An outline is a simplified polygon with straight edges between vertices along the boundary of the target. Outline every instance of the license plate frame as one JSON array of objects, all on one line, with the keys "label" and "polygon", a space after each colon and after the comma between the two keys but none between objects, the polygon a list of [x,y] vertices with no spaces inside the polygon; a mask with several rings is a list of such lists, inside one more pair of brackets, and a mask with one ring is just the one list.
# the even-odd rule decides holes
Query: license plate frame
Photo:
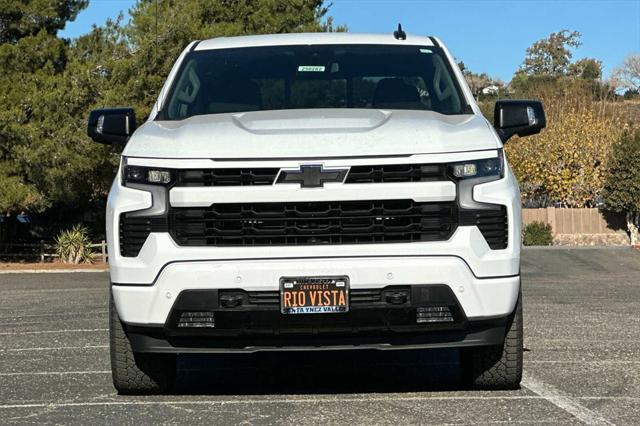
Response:
[{"label": "license plate frame", "polygon": [[349,310],[349,276],[310,276],[306,277],[280,277],[280,306],[281,314],[285,315],[347,313]]}]

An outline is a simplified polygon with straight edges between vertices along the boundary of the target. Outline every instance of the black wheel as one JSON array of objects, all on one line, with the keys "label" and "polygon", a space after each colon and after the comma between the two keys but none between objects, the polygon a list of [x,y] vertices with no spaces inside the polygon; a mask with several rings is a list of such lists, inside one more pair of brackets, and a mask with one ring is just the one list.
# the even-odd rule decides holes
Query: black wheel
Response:
[{"label": "black wheel", "polygon": [[112,296],[110,296],[110,321],[109,325],[110,335],[110,352],[113,383],[119,394],[155,394],[165,392],[173,386],[175,380],[176,366],[176,355],[137,353],[133,352],[125,327],[119,318]]},{"label": "black wheel", "polygon": [[506,336],[503,345],[499,346],[476,347],[463,349],[462,353],[463,371],[468,382],[473,388],[489,390],[507,390],[518,389],[522,378],[523,358],[523,327],[522,304],[522,294],[520,294],[514,311],[508,320]]}]

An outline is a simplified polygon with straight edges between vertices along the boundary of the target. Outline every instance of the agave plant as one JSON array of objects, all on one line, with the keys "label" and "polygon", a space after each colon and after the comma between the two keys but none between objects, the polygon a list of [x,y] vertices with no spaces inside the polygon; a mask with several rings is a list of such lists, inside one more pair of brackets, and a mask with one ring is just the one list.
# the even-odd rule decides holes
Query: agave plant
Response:
[{"label": "agave plant", "polygon": [[87,228],[81,225],[75,225],[69,230],[62,231],[56,238],[57,247],[56,252],[62,262],[65,263],[77,264],[82,263],[90,263],[92,257],[93,251],[89,237]]}]

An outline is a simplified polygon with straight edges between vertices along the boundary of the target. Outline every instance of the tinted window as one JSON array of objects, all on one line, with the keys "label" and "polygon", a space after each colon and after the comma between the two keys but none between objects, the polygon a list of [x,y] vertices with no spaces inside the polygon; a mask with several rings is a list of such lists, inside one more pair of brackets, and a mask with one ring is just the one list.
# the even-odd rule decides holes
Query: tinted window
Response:
[{"label": "tinted window", "polygon": [[466,103],[446,58],[438,47],[370,45],[314,45],[310,46],[281,46],[212,50],[189,53],[183,63],[159,119],[178,120],[196,115],[264,110],[320,108],[362,108],[430,110],[445,114],[461,114],[467,111]]}]

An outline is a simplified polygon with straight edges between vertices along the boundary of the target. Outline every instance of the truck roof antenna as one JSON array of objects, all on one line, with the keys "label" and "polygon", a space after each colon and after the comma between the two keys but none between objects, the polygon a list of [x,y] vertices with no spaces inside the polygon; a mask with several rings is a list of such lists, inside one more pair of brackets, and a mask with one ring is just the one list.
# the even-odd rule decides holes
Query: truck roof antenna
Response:
[{"label": "truck roof antenna", "polygon": [[400,40],[406,40],[406,35],[405,30],[404,32],[401,25],[399,22],[397,30],[393,32],[393,35],[395,39]]}]

